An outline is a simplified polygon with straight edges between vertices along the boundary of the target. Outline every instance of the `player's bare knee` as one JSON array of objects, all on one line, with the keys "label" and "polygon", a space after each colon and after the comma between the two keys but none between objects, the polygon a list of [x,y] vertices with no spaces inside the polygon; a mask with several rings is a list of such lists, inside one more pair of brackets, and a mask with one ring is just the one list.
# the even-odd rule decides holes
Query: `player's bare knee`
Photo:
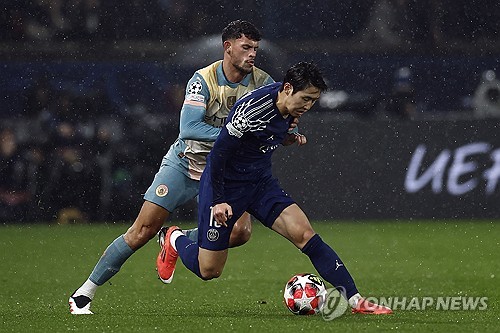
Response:
[{"label": "player's bare knee", "polygon": [[134,225],[128,229],[124,236],[125,240],[130,247],[134,250],[136,250],[144,245],[158,233],[159,229],[151,225],[142,225],[138,226]]},{"label": "player's bare knee", "polygon": [[203,280],[209,280],[220,277],[222,273],[222,269],[219,269],[215,267],[210,267],[208,268],[200,269],[201,276]]},{"label": "player's bare knee", "polygon": [[238,235],[239,236],[238,239],[240,240],[241,244],[241,245],[249,241],[251,236],[251,231],[247,229],[243,229]]},{"label": "player's bare knee", "polygon": [[235,247],[240,246],[248,242],[251,236],[251,230],[247,229],[239,229],[237,230],[233,229],[233,231],[230,237],[230,242],[229,242],[231,247]]},{"label": "player's bare knee", "polygon": [[315,234],[314,230],[310,229],[306,229],[301,235],[299,238],[295,240],[296,246],[301,249],[301,247],[302,249],[305,245]]},{"label": "player's bare knee", "polygon": [[305,230],[302,237],[304,242],[306,242],[310,240],[315,234],[314,230],[310,229],[306,229],[308,230]]},{"label": "player's bare knee", "polygon": [[248,242],[251,236],[252,231],[252,227],[250,215],[246,212],[235,224],[230,236],[229,247],[235,247],[240,246]]}]

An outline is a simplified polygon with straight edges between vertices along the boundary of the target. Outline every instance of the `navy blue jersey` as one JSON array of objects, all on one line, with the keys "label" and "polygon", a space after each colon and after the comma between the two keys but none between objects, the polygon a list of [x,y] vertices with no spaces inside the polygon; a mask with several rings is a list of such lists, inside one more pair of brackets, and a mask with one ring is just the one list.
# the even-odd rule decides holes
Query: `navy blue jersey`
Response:
[{"label": "navy blue jersey", "polygon": [[290,127],[292,117],[281,115],[276,105],[277,95],[282,83],[278,82],[257,89],[245,95],[234,105],[229,114],[225,124],[208,158],[213,193],[212,204],[226,202],[224,187],[231,187],[246,183],[258,183],[261,179],[271,176],[271,162],[272,154],[277,147],[281,145]]}]

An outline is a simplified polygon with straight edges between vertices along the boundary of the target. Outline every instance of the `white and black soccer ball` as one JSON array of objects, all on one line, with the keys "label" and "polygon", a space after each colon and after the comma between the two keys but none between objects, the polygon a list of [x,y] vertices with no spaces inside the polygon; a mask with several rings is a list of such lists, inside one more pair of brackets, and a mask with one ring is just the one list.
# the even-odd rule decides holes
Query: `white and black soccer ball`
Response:
[{"label": "white and black soccer ball", "polygon": [[326,300],[327,292],[326,287],[322,279],[313,273],[296,274],[286,283],[284,291],[284,302],[287,308],[293,313],[297,315],[310,315],[319,313],[321,311]]}]

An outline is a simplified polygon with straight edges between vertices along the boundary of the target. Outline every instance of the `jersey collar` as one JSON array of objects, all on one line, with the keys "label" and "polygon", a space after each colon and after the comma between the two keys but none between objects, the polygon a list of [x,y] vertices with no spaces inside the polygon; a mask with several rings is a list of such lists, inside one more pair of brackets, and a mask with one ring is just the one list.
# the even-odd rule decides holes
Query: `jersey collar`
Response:
[{"label": "jersey collar", "polygon": [[235,83],[231,82],[228,80],[223,72],[223,67],[221,62],[216,71],[217,75],[218,85],[220,86],[224,86],[226,85],[232,88],[234,88],[238,87],[238,85],[248,86],[250,82],[250,78],[252,73],[247,74],[243,79],[242,81]]}]

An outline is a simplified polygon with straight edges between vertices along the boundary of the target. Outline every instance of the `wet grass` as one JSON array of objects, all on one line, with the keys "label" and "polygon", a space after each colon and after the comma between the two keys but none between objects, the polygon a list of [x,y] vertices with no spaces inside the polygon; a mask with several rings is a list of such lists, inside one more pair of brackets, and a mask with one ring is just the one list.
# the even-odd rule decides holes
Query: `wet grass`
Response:
[{"label": "wet grass", "polygon": [[496,331],[500,317],[500,290],[498,286],[500,263],[498,252],[500,240],[500,221],[450,221],[427,221],[315,222],[314,228],[341,256],[354,277],[362,294],[367,296],[405,299],[429,297],[487,297],[487,309],[470,311],[436,309],[436,305],[423,308],[415,306],[408,310],[397,309],[392,316],[364,316],[347,314],[327,322],[321,315],[305,317],[291,315],[282,303],[282,288],[290,276],[298,272],[314,271],[308,259],[284,239],[256,223],[251,241],[244,246],[230,251],[229,261],[221,278],[211,281],[201,281],[179,263],[174,282],[165,286],[157,280],[155,271],[156,243],[152,241],[134,255],[111,281],[100,288],[92,305],[94,316],[73,316],[68,313],[67,297],[86,279],[104,248],[129,226],[124,224],[54,225],[7,225],[0,228],[0,277],[1,281],[0,332],[151,332],[155,331],[184,332],[216,331],[221,332],[309,331],[313,332],[330,331],[348,332],[367,331],[441,332],[457,331],[464,332]]}]

